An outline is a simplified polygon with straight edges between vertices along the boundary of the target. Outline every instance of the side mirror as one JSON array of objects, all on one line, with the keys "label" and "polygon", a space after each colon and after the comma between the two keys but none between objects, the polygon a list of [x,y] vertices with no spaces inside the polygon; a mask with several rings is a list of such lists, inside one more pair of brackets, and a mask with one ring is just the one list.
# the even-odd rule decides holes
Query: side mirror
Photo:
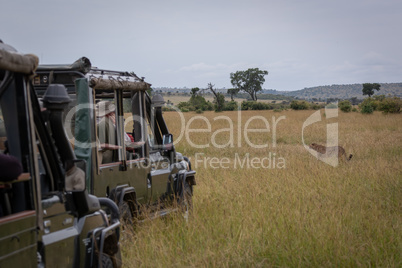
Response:
[{"label": "side mirror", "polygon": [[167,134],[163,135],[163,149],[167,151],[169,151],[173,149],[173,135],[171,134]]},{"label": "side mirror", "polygon": [[152,134],[148,134],[148,143],[151,149],[153,149],[155,145],[155,143],[154,138]]},{"label": "side mirror", "polygon": [[86,186],[85,180],[86,176],[85,172],[86,168],[86,162],[83,160],[74,160],[72,164],[73,165],[65,165],[68,166],[72,166],[67,172],[66,170],[65,183],[65,190],[68,192],[81,192],[85,190]]}]

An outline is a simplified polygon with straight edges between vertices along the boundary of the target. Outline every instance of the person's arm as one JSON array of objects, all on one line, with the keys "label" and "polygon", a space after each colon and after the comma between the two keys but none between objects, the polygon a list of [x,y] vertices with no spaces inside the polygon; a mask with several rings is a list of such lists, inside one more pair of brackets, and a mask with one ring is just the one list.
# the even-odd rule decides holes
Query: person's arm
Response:
[{"label": "person's arm", "polygon": [[106,143],[100,143],[100,145],[99,145],[102,150],[116,150],[122,148],[122,146],[115,145]]},{"label": "person's arm", "polygon": [[[106,119],[102,119],[99,123],[97,127],[98,129],[99,145],[99,149],[102,151],[109,150],[116,150],[120,148],[122,147],[109,142],[115,139],[114,133],[110,133],[110,127],[111,127],[108,123]],[[112,137],[108,136],[112,134]]]},{"label": "person's arm", "polygon": [[139,142],[134,142],[126,143],[126,148],[129,149],[134,149],[138,148],[146,143],[142,141]]}]

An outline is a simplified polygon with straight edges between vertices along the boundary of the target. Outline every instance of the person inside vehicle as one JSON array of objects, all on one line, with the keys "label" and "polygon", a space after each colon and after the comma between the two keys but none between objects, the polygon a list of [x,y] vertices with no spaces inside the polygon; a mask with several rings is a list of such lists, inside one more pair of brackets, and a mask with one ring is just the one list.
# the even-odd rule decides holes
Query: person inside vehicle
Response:
[{"label": "person inside vehicle", "polygon": [[[116,122],[115,105],[110,101],[101,101],[96,105],[96,109],[98,120],[99,120],[97,125],[98,131],[98,135],[100,146],[100,152],[103,154],[98,154],[101,160],[100,163],[104,164],[118,161],[118,152],[117,150],[122,147],[119,147],[117,141]],[[125,132],[124,133],[124,141],[127,150],[132,150],[141,145],[145,142],[134,142],[134,138]]]},{"label": "person inside vehicle", "polygon": [[115,124],[115,105],[110,101],[100,101],[96,106],[97,116],[99,119],[97,126],[98,135],[100,146],[101,157],[102,159],[100,162],[103,164],[107,163],[116,162],[118,159],[117,149],[119,149],[119,146],[117,146],[117,138]]}]

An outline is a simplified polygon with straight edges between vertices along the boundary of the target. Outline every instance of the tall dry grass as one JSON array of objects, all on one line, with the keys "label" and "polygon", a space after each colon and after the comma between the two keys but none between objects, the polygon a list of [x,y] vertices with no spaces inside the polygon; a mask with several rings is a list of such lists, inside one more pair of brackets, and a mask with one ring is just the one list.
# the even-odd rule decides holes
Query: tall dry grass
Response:
[{"label": "tall dry grass", "polygon": [[[321,121],[307,128],[304,135],[307,143],[314,142],[324,144],[326,140],[326,124],[338,122],[339,130],[339,142],[353,157],[349,163],[343,162],[335,168],[317,160],[302,147],[301,134],[303,122],[314,112],[310,111],[284,111],[280,113],[269,111],[242,111],[240,125],[237,112],[214,113],[209,111],[203,114],[211,124],[212,132],[230,126],[225,120],[213,120],[218,116],[227,116],[233,120],[235,146],[220,149],[212,146],[202,149],[192,148],[184,137],[176,146],[177,150],[192,158],[193,167],[197,172],[197,185],[194,189],[194,211],[187,223],[178,213],[166,219],[159,219],[139,225],[134,233],[125,232],[122,242],[125,267],[175,267],[292,267],[296,266],[313,267],[354,267],[364,266],[401,267],[402,205],[402,116],[381,114],[363,115],[356,113],[339,113],[339,117]],[[256,144],[269,143],[268,149],[252,149],[242,137],[240,148],[237,139],[239,125],[244,129],[245,122],[255,114],[267,118],[271,128],[270,133],[249,133],[250,141]],[[267,157],[269,153],[285,160],[285,168],[251,168],[235,166],[236,157]],[[205,157],[229,158],[229,168],[213,168],[195,160],[195,153],[203,153]],[[166,111],[165,116],[171,132],[178,138],[180,132],[180,117],[175,113]],[[194,144],[211,144],[211,133],[191,133],[189,137]],[[272,117],[287,116],[277,124],[277,147],[272,146]],[[221,132],[214,137],[218,144],[228,143],[229,132]],[[196,119],[190,128],[206,128],[206,123]],[[250,122],[250,128],[264,128],[262,120]],[[186,123],[192,117],[199,114],[185,112]]]}]

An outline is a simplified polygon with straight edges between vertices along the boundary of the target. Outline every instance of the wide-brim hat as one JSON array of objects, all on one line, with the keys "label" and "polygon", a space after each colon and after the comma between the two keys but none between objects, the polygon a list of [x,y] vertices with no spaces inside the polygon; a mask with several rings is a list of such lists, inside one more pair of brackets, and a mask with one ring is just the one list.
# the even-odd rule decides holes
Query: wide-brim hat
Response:
[{"label": "wide-brim hat", "polygon": [[96,116],[99,117],[103,117],[108,114],[114,112],[115,112],[115,105],[110,101],[100,101],[100,102],[96,104]]}]

